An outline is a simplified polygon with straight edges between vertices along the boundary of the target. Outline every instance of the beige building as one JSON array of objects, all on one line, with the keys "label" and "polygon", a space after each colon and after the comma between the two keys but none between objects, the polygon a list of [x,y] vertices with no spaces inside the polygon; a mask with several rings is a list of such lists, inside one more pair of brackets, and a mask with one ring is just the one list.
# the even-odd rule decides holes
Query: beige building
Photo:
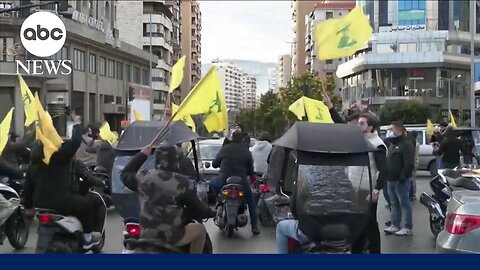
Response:
[{"label": "beige building", "polygon": [[290,83],[291,79],[291,66],[292,60],[291,55],[286,54],[288,55],[282,55],[279,57],[278,70],[278,88],[283,88],[287,86]]},{"label": "beige building", "polygon": [[256,91],[257,93],[256,77],[253,75],[251,75],[244,73],[242,77],[242,89],[243,93],[242,108],[251,109],[252,109],[256,108]]},{"label": "beige building", "polygon": [[305,26],[306,18],[313,10],[314,6],[317,1],[307,1],[293,0],[292,3],[293,12],[292,16],[293,24],[293,33],[294,35],[292,45],[292,76],[297,76],[304,73],[309,71],[305,62],[306,53],[305,52],[305,48],[306,44],[305,39],[306,28]]},{"label": "beige building", "polygon": [[[148,96],[149,67],[150,59],[156,65],[158,58],[141,49],[120,40],[116,19],[116,7],[117,1],[67,1],[71,7],[63,11],[57,9],[58,5],[52,5],[42,8],[58,15],[65,25],[67,31],[65,44],[59,52],[47,59],[58,61],[71,60],[72,66],[72,72],[68,75],[55,74],[29,75],[22,70],[20,71],[33,93],[38,92],[42,102],[52,116],[54,124],[60,135],[65,135],[67,118],[65,113],[72,110],[83,117],[85,123],[108,121],[113,130],[119,130],[121,121],[126,119],[128,110],[128,100],[139,93],[138,89],[142,89]],[[0,15],[0,48],[4,48],[0,53],[0,119],[4,117],[7,111],[13,106],[17,108],[14,113],[13,128],[18,133],[23,133],[24,118],[23,105],[16,73],[16,61],[39,60],[23,48],[20,38],[20,29],[23,22],[30,14],[30,10],[10,13],[8,17]],[[20,6],[22,1],[0,1],[4,4],[8,2],[8,7]],[[79,17],[87,18],[92,22],[96,22],[95,27],[79,19]],[[6,7],[0,5],[0,9]],[[30,1],[36,3],[41,1]]]},{"label": "beige building", "polygon": [[201,64],[200,60],[201,56],[201,16],[200,5],[198,1],[189,0],[191,1],[182,1],[182,35],[181,39],[182,47],[182,54],[186,56],[184,75],[181,88],[181,98],[184,99],[189,92],[201,78]]},{"label": "beige building", "polygon": [[339,95],[344,81],[335,75],[338,66],[344,62],[342,58],[323,61],[319,61],[316,56],[317,51],[313,37],[314,37],[314,30],[317,25],[329,19],[345,16],[351,10],[355,7],[356,3],[355,1],[350,1],[344,0],[342,1],[326,1],[322,3],[316,3],[312,12],[308,15],[308,19],[306,22],[306,32],[305,39],[306,43],[305,50],[306,55],[305,62],[309,71],[313,74],[317,73],[322,78],[331,77],[335,77],[335,94]]},{"label": "beige building", "polygon": [[278,71],[278,67],[271,67],[273,68],[268,68],[268,91],[272,91],[274,93],[278,93],[279,88],[278,87],[278,82],[279,76]]}]

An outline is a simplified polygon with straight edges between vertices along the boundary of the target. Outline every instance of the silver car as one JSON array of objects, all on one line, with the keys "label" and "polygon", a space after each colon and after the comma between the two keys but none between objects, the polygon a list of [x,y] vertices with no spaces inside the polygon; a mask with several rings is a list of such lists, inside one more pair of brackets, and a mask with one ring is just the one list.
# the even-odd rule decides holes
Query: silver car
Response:
[{"label": "silver car", "polygon": [[447,217],[444,230],[439,233],[436,243],[436,248],[438,253],[474,254],[480,254],[480,191],[460,190],[458,191],[454,191],[447,207]]},{"label": "silver car", "polygon": [[[219,168],[212,168],[212,163],[215,158],[222,147],[224,138],[218,139],[207,139],[199,141],[197,147],[197,153],[199,153],[199,165],[200,171],[203,175],[205,180],[208,180],[215,176],[219,174]],[[189,154],[189,158],[193,160],[193,154],[191,151]]]}]

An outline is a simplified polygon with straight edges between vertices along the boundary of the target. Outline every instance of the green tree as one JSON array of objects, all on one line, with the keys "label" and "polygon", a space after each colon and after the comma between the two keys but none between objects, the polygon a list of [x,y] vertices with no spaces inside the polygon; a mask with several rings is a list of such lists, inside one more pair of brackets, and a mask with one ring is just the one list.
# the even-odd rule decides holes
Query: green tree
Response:
[{"label": "green tree", "polygon": [[393,121],[400,121],[406,124],[422,124],[426,123],[429,116],[429,110],[428,106],[424,104],[417,101],[405,101],[403,102],[387,103],[381,108],[379,112],[379,116],[383,125],[389,124]]}]

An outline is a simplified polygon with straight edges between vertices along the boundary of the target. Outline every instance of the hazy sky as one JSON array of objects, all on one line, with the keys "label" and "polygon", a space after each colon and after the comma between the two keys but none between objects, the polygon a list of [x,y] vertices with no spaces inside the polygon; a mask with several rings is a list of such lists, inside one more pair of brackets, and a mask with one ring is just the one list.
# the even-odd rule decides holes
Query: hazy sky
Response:
[{"label": "hazy sky", "polygon": [[206,1],[200,0],[200,7],[202,14],[202,63],[209,63],[214,58],[226,59],[234,59],[255,60],[265,62],[277,62],[279,54],[290,54],[290,44],[285,42],[292,42],[292,13],[290,1]]}]

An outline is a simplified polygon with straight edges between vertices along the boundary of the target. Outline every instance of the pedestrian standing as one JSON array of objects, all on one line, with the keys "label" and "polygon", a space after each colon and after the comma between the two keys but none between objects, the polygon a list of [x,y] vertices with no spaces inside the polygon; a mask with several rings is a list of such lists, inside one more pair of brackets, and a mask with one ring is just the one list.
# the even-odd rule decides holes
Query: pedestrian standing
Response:
[{"label": "pedestrian standing", "polygon": [[[449,125],[445,122],[441,122],[435,129],[430,139],[430,143],[434,149],[439,147],[444,137],[444,134],[443,134],[448,126]],[[443,169],[444,165],[442,160],[442,156],[438,154],[436,154],[436,159],[437,169]]]},{"label": "pedestrian standing", "polygon": [[[409,199],[409,193],[410,183],[414,167],[414,147],[411,139],[407,137],[406,129],[401,122],[393,122],[391,125],[391,131],[394,138],[390,139],[392,143],[388,151],[387,161],[388,179],[388,195],[390,200],[391,212],[391,226],[384,229],[385,233],[390,234],[394,233],[398,236],[412,235],[413,224],[412,217],[412,210],[411,203]],[[404,226],[401,227],[402,216],[404,220]]]},{"label": "pedestrian standing", "polygon": [[444,138],[438,148],[436,146],[433,151],[438,155],[442,157],[442,161],[444,165],[444,168],[453,169],[460,165],[460,152],[463,151],[460,140],[456,137],[454,131],[452,127],[448,127],[444,134]]}]

